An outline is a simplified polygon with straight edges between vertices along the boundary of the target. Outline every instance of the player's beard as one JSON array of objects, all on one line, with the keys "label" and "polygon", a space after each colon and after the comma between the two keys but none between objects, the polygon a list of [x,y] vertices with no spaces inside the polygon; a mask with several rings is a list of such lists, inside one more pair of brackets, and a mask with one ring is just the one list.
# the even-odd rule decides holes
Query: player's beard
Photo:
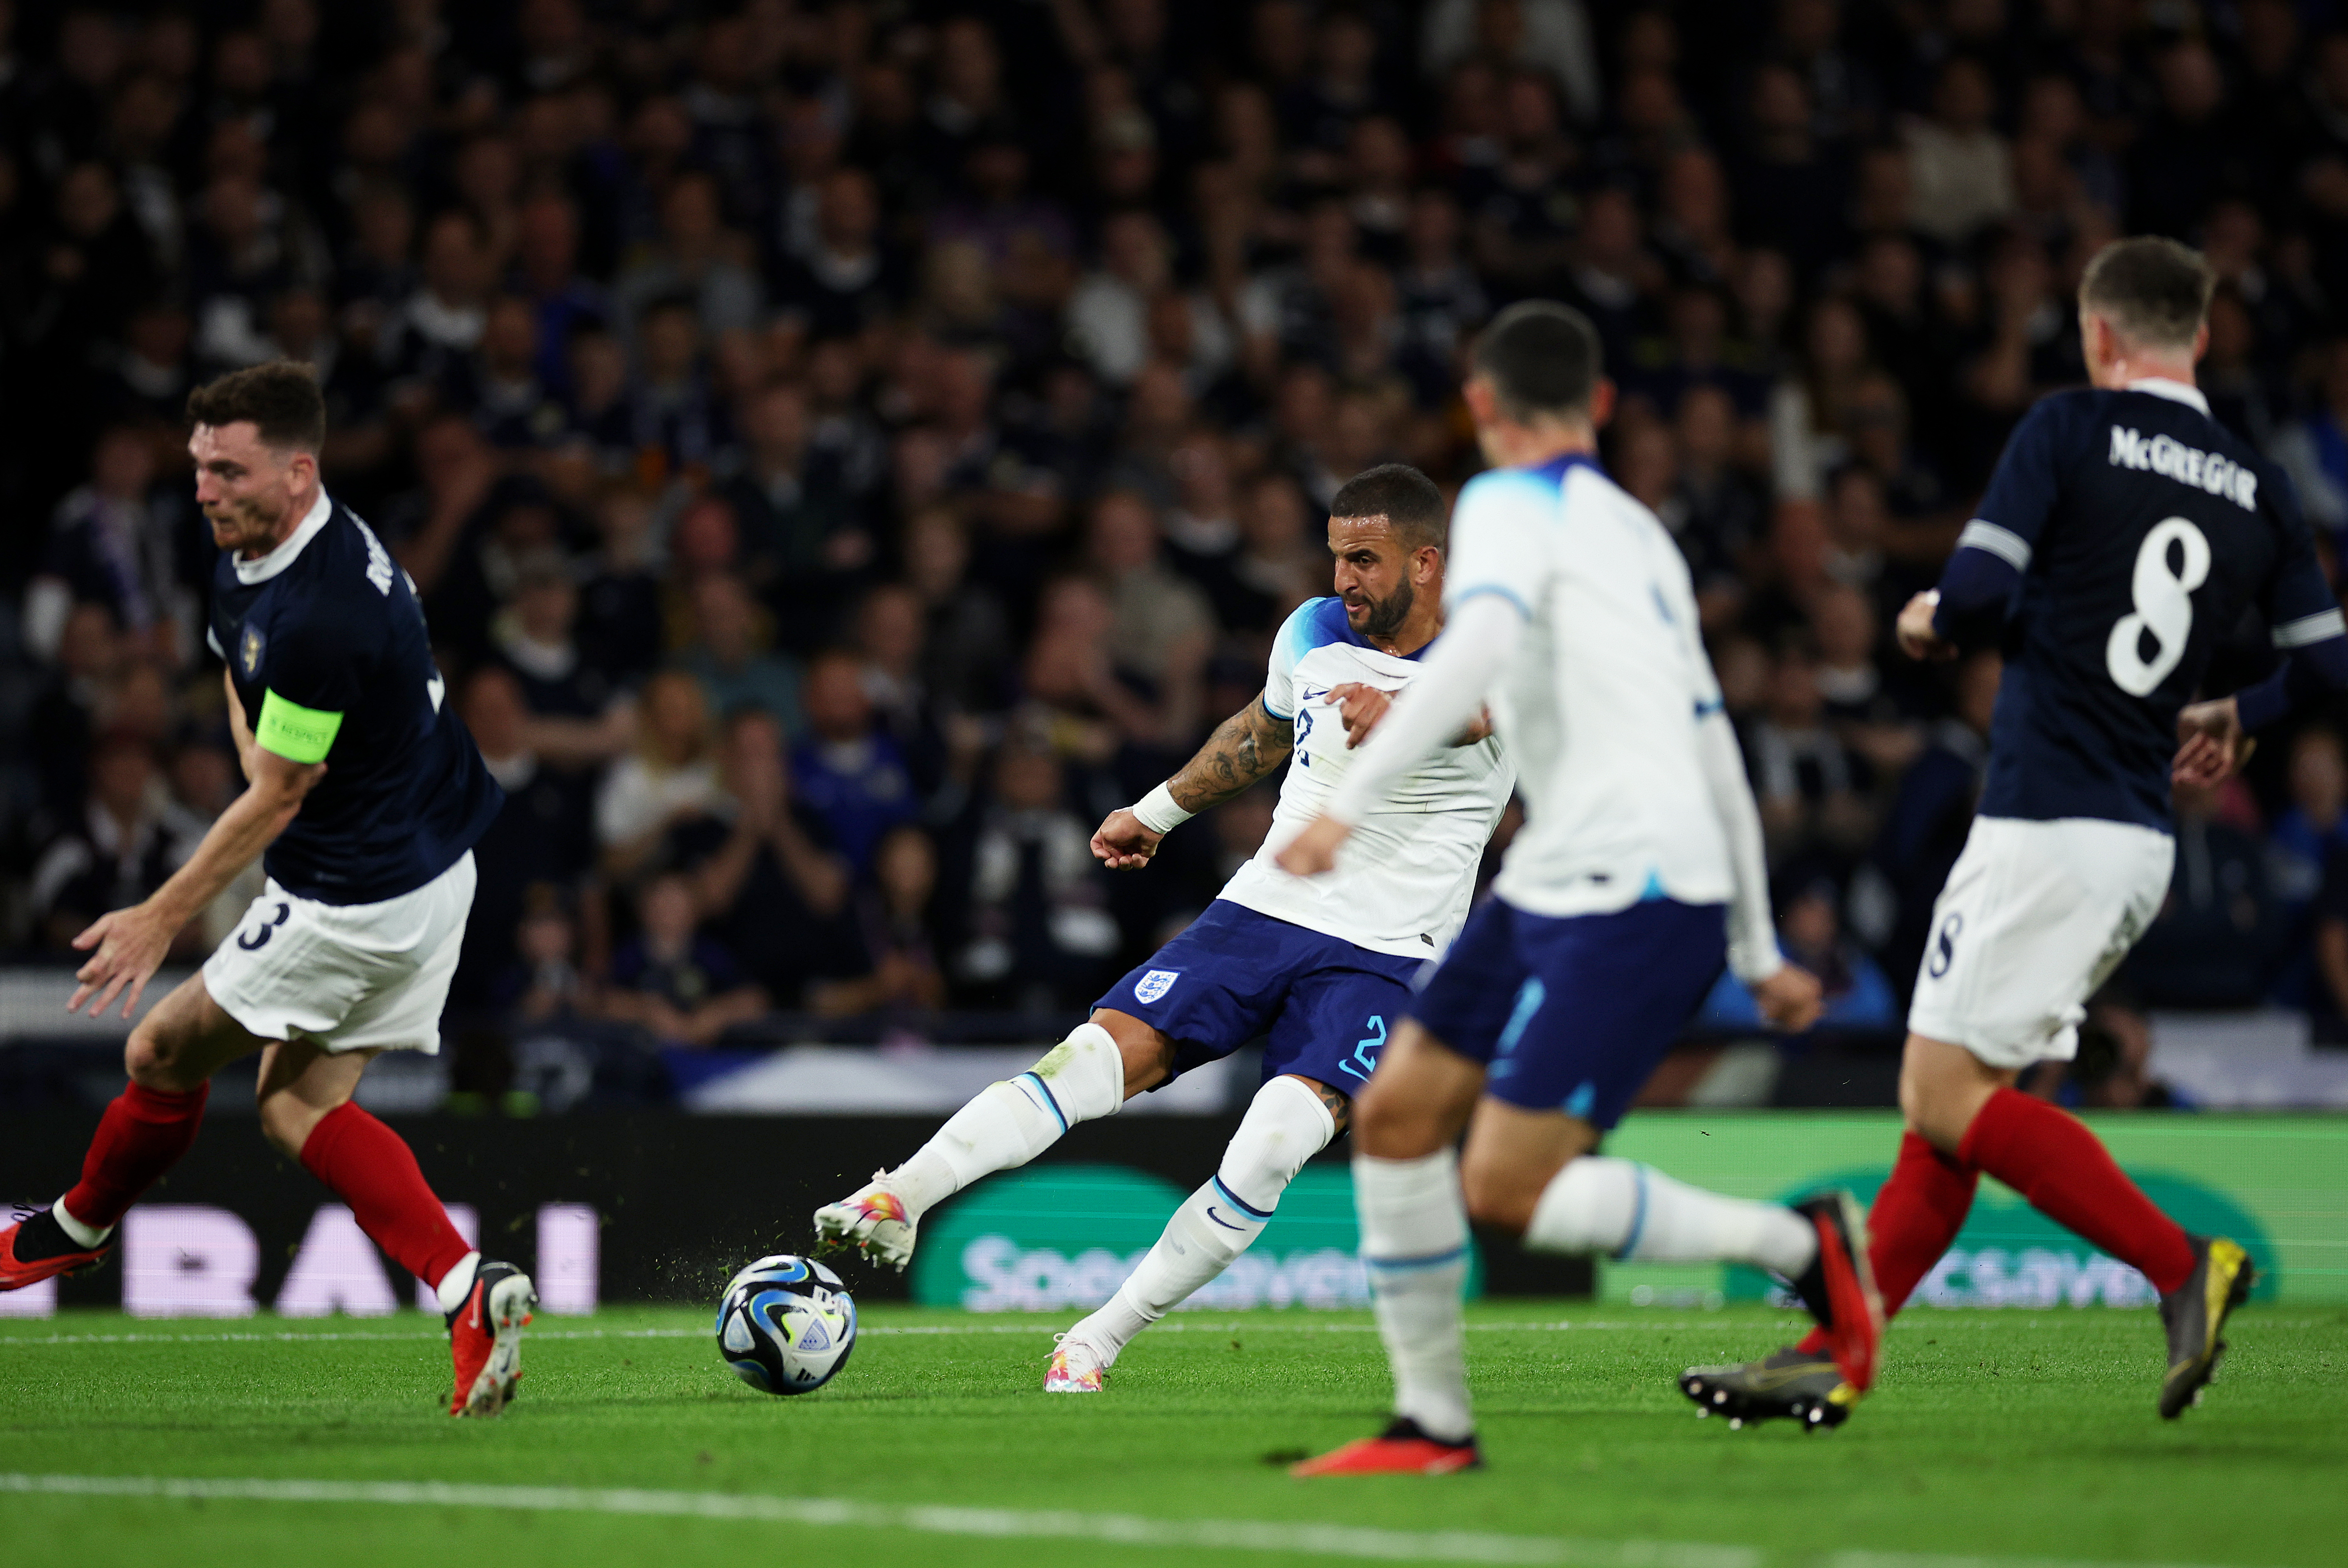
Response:
[{"label": "player's beard", "polygon": [[1391,595],[1382,600],[1373,599],[1368,602],[1368,612],[1361,629],[1365,636],[1374,638],[1391,638],[1407,618],[1415,604],[1415,586],[1406,578]]}]

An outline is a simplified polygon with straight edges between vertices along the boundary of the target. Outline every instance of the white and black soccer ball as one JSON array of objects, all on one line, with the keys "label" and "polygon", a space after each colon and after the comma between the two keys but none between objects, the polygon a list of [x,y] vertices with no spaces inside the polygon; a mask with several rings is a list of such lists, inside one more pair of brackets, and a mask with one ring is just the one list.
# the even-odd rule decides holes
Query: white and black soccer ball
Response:
[{"label": "white and black soccer ball", "polygon": [[856,1305],[838,1275],[823,1264],[796,1255],[779,1254],[759,1259],[733,1276],[721,1299],[716,1323],[717,1345],[726,1364],[746,1384],[763,1392],[781,1396],[800,1395],[823,1387],[846,1365],[857,1334]]}]

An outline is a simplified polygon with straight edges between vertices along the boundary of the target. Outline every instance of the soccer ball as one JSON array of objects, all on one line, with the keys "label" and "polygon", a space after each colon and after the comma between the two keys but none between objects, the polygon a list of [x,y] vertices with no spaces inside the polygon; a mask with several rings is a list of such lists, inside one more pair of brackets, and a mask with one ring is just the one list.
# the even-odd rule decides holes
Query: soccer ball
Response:
[{"label": "soccer ball", "polygon": [[718,1347],[728,1367],[747,1384],[763,1392],[782,1396],[800,1395],[822,1387],[846,1365],[857,1333],[856,1305],[838,1275],[823,1264],[794,1255],[779,1254],[763,1258],[743,1269],[728,1283],[720,1303],[715,1326]]}]

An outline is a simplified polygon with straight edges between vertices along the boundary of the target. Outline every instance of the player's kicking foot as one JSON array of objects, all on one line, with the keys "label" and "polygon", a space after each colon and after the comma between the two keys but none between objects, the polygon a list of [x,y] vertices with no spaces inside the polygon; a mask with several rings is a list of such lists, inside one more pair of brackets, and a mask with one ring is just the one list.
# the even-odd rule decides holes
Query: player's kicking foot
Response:
[{"label": "player's kicking foot", "polygon": [[1482,1465],[1481,1454],[1473,1438],[1455,1444],[1430,1438],[1412,1419],[1397,1418],[1380,1436],[1352,1441],[1329,1453],[1292,1465],[1290,1474],[1298,1477],[1368,1474],[1447,1474]]},{"label": "player's kicking foot", "polygon": [[1863,1212],[1849,1193],[1838,1189],[1798,1201],[1791,1207],[1812,1226],[1818,1240],[1818,1253],[1809,1268],[1792,1282],[1795,1291],[1828,1335],[1832,1359],[1857,1394],[1863,1394],[1872,1387],[1886,1317],[1869,1262]]},{"label": "player's kicking foot", "polygon": [[449,1413],[457,1417],[496,1417],[513,1398],[520,1377],[520,1332],[530,1321],[538,1298],[530,1278],[510,1264],[483,1260],[478,1265],[474,1281],[460,1306],[447,1315],[454,1367],[454,1379]]},{"label": "player's kicking foot", "polygon": [[891,1186],[889,1173],[880,1171],[868,1185],[845,1200],[820,1207],[815,1214],[818,1255],[851,1248],[861,1251],[868,1259],[904,1270],[914,1250],[916,1224],[906,1204]]},{"label": "player's kicking foot", "polygon": [[109,1249],[109,1243],[86,1249],[66,1233],[50,1209],[46,1208],[20,1214],[17,1221],[0,1232],[0,1291],[16,1290],[56,1276],[79,1272],[100,1262]]},{"label": "player's kicking foot", "polygon": [[2159,1310],[2168,1336],[2168,1363],[2157,1406],[2163,1418],[2174,1419],[2200,1399],[2200,1390],[2212,1380],[2227,1343],[2220,1336],[2229,1314],[2247,1300],[2257,1273],[2244,1250],[2230,1239],[2188,1236],[2197,1259],[2195,1268],[2183,1285],[2160,1298]]},{"label": "player's kicking foot", "polygon": [[1102,1391],[1108,1361],[1098,1347],[1070,1332],[1056,1336],[1056,1347],[1050,1357],[1043,1388],[1048,1393],[1097,1393]]},{"label": "player's kicking foot", "polygon": [[1787,1346],[1760,1360],[1741,1365],[1690,1368],[1678,1379],[1681,1390],[1696,1404],[1699,1416],[1725,1416],[1732,1429],[1771,1418],[1791,1418],[1809,1431],[1840,1425],[1861,1398],[1832,1357]]}]

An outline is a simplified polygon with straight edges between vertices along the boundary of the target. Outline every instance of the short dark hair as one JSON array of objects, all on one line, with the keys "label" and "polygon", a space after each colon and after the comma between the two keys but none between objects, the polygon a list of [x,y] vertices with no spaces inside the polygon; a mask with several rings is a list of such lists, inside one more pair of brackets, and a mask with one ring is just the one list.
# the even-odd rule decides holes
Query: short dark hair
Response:
[{"label": "short dark hair", "polygon": [[261,441],[273,449],[303,451],[315,456],[322,450],[325,431],[325,406],[314,369],[306,363],[279,359],[232,372],[192,390],[187,400],[186,412],[191,423],[218,428],[242,421],[254,423]]},{"label": "short dark hair", "polygon": [[1331,500],[1330,512],[1333,517],[1363,518],[1385,516],[1395,531],[1412,549],[1447,546],[1448,509],[1440,490],[1423,472],[1406,464],[1388,463],[1362,471],[1341,487]]},{"label": "short dark hair", "polygon": [[2157,236],[2138,236],[2111,242],[2099,251],[2086,267],[2078,290],[2082,308],[2105,317],[2129,341],[2154,347],[2189,349],[2205,319],[2218,279],[2201,253],[2174,240]]},{"label": "short dark hair", "polygon": [[1529,299],[1507,307],[1478,336],[1472,354],[1473,369],[1490,382],[1504,416],[1520,421],[1540,416],[1570,417],[1587,414],[1602,367],[1600,340],[1594,327],[1581,312],[1553,301]]}]

